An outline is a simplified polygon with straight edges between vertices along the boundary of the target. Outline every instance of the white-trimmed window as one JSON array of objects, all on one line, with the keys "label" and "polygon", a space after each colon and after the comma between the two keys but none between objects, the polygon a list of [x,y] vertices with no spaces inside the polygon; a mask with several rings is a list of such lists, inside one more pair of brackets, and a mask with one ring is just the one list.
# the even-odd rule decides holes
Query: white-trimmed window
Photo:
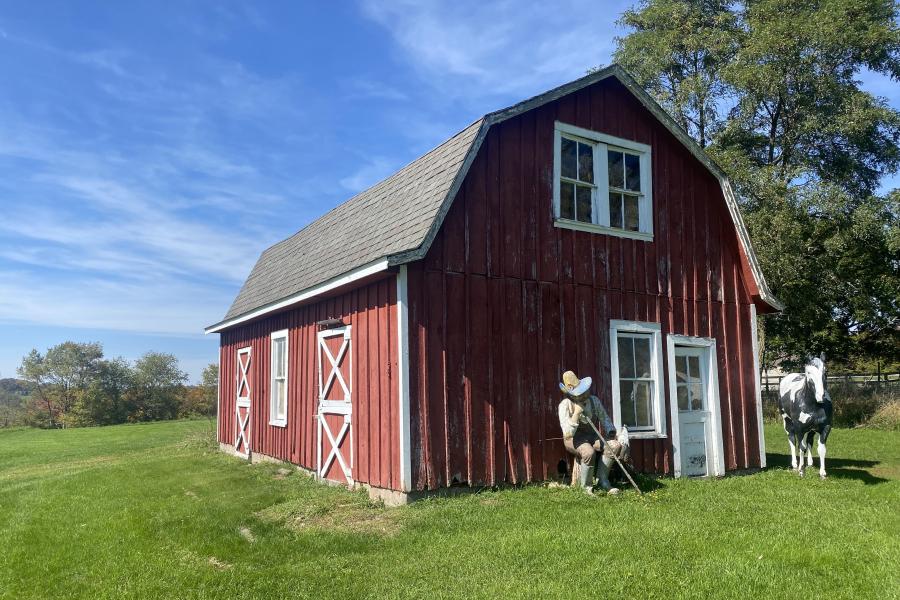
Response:
[{"label": "white-trimmed window", "polygon": [[650,146],[562,123],[556,121],[554,152],[554,210],[556,226],[652,241],[653,231],[651,176],[651,150]]},{"label": "white-trimmed window", "polygon": [[662,342],[660,325],[656,323],[612,320],[610,324],[610,342],[613,420],[617,428],[625,424],[635,437],[664,437],[665,431],[664,394],[662,376]]},{"label": "white-trimmed window", "polygon": [[270,425],[287,426],[287,403],[288,359],[288,330],[285,329],[271,333],[271,363],[270,368],[271,372],[270,383]]}]

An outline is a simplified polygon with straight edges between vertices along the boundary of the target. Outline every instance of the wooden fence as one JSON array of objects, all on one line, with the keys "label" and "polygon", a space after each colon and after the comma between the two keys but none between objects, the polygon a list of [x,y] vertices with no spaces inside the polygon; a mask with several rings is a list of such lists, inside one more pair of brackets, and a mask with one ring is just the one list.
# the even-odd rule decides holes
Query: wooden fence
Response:
[{"label": "wooden fence", "polygon": [[[865,422],[880,406],[886,402],[900,398],[900,373],[875,373],[873,374],[854,374],[829,376],[827,386],[835,408],[835,424],[841,426],[853,426]],[[761,380],[761,392],[764,416],[767,419],[778,419],[779,382],[784,375],[762,375]]]},{"label": "wooden fence", "polygon": [[[852,374],[827,376],[827,386],[830,391],[836,388],[848,391],[854,390],[868,393],[881,392],[900,393],[900,373],[874,373],[870,374]],[[773,395],[777,398],[780,381],[784,375],[761,375],[761,390],[764,398]]]}]

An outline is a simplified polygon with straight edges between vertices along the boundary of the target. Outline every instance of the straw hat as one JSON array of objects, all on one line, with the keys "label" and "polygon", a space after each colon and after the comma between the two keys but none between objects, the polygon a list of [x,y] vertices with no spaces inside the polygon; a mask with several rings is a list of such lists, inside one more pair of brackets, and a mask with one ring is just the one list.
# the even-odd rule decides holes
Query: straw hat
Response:
[{"label": "straw hat", "polygon": [[573,371],[566,371],[562,376],[562,381],[559,385],[561,391],[573,397],[577,397],[583,394],[589,390],[592,384],[592,377],[586,377],[579,379]]}]

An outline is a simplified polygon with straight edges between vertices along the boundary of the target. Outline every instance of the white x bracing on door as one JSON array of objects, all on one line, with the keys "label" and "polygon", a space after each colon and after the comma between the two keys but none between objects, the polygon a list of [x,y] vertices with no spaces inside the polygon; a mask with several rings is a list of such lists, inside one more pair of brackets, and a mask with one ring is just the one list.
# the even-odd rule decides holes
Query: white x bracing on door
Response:
[{"label": "white x bracing on door", "polygon": [[235,453],[248,458],[250,454],[251,383],[250,381],[251,347],[245,347],[237,350],[236,396],[236,436],[234,446]]},{"label": "white x bracing on door", "polygon": [[[353,457],[352,405],[351,399],[352,385],[352,364],[351,325],[319,332],[317,338],[319,404],[318,405],[318,433],[317,468],[319,477],[338,480],[341,475],[348,485],[353,485],[352,471]],[[339,474],[329,477],[329,473],[335,461],[340,470]]]}]

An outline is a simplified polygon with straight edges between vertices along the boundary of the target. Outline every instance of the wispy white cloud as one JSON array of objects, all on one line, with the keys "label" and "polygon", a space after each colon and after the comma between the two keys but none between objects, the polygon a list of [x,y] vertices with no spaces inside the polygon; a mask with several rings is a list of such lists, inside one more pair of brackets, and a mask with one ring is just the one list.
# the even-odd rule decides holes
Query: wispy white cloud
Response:
[{"label": "wispy white cloud", "polygon": [[106,277],[80,277],[76,286],[68,278],[40,277],[29,271],[0,269],[0,322],[26,322],[50,325],[155,333],[198,334],[198,324],[208,324],[217,318],[210,319],[210,306],[222,307],[221,288],[168,280],[157,286],[150,286],[142,281],[119,281]]},{"label": "wispy white cloud", "polygon": [[[285,133],[286,125],[302,131],[307,118],[301,83],[294,75],[264,77],[237,62],[202,55],[178,78],[132,51],[114,48],[70,52],[40,40],[17,38],[18,51],[35,53],[68,73],[79,73],[79,83],[91,88],[87,97],[50,105],[35,115],[29,103],[0,102],[0,175],[0,262],[0,322],[22,322],[133,331],[186,334],[220,319],[262,248],[293,232],[321,210],[323,181],[313,176],[299,186],[289,165],[304,155],[303,138]],[[255,131],[253,136],[228,136],[228,130]]]},{"label": "wispy white cloud", "polygon": [[469,0],[450,3],[427,0],[365,0],[362,5],[365,14],[388,31],[411,62],[428,76],[423,79],[456,96],[474,96],[526,95],[583,75],[588,69],[608,61],[613,45],[616,18],[625,2],[616,2],[614,6],[583,0],[523,4],[510,0],[488,3]]}]

